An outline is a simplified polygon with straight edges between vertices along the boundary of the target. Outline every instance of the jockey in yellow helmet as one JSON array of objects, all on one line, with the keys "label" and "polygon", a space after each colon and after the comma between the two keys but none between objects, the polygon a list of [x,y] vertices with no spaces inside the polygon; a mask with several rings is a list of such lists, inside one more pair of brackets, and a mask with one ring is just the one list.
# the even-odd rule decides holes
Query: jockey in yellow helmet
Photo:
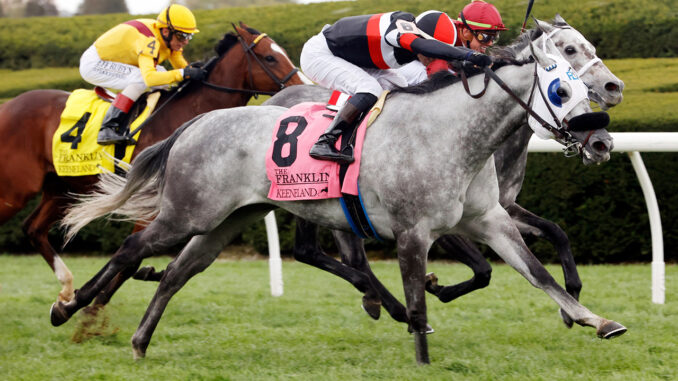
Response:
[{"label": "jockey in yellow helmet", "polygon": [[[183,56],[183,49],[190,41],[194,33],[198,33],[196,19],[189,9],[181,5],[173,4],[161,11],[156,20],[148,19],[131,20],[113,27],[98,38],[83,54],[80,61],[80,73],[87,82],[106,88],[120,91],[105,115],[98,138],[99,144],[112,144],[126,140],[126,117],[133,104],[148,87],[165,86],[186,79],[201,80],[205,74],[204,70],[189,65]],[[159,64],[168,59],[174,70],[167,71]]]}]

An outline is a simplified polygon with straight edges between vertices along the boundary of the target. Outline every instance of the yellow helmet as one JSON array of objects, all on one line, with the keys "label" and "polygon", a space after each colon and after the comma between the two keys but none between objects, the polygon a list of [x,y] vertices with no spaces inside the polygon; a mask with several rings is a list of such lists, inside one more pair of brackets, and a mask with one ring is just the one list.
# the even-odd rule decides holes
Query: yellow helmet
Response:
[{"label": "yellow helmet", "polygon": [[183,32],[192,34],[194,33],[198,33],[197,25],[195,17],[191,11],[185,6],[177,4],[172,4],[160,12],[157,18],[157,21],[160,27],[165,27]]}]

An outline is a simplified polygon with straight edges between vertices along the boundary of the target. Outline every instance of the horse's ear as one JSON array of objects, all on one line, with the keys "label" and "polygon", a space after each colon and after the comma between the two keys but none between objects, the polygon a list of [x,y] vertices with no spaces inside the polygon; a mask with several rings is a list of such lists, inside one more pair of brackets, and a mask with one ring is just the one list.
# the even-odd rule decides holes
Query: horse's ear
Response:
[{"label": "horse's ear", "polygon": [[540,49],[539,47],[534,45],[531,41],[529,45],[532,55],[538,64],[544,68],[556,63],[553,59],[547,56],[545,52]]},{"label": "horse's ear", "polygon": [[249,28],[244,22],[240,21],[239,20],[239,24],[241,28],[247,30]]},{"label": "horse's ear", "polygon": [[554,18],[554,25],[560,27],[564,27],[568,26],[569,28],[569,25],[559,13],[557,13]]},{"label": "horse's ear", "polygon": [[536,19],[538,18],[533,17],[536,26],[545,34],[547,34],[551,32],[554,28],[552,25],[547,22]]}]

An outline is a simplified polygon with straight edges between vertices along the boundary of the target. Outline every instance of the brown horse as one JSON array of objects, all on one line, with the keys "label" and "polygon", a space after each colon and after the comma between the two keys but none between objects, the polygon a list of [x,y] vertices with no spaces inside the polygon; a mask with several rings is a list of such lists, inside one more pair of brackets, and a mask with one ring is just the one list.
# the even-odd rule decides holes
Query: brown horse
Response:
[{"label": "brown horse", "polygon": [[[42,199],[37,207],[23,223],[23,229],[32,244],[50,265],[62,286],[57,300],[70,301],[73,297],[72,275],[48,240],[48,233],[51,226],[63,217],[63,211],[73,202],[68,193],[84,193],[90,191],[98,180],[98,176],[61,177],[56,174],[52,159],[52,137],[56,130],[69,93],[58,90],[34,90],[22,94],[0,106],[0,134],[5,142],[0,147],[0,181],[3,185],[0,191],[0,224],[4,223],[22,209],[29,200],[42,190]],[[304,80],[283,50],[269,37],[241,23],[239,28],[234,25],[235,31],[225,35],[215,48],[218,55],[205,66],[209,73],[204,83],[184,83],[180,92],[164,94],[159,101],[156,114],[145,124],[135,150],[135,155],[148,146],[167,137],[183,123],[198,115],[212,110],[246,105],[254,94],[273,94],[288,85],[303,84]]]}]

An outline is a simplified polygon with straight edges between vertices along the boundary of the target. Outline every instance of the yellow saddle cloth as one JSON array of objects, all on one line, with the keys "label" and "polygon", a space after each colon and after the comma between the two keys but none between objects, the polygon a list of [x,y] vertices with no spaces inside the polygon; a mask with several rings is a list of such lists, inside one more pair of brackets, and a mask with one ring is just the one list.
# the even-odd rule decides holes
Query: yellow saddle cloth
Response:
[{"label": "yellow saddle cloth", "polygon": [[[128,145],[123,149],[120,144],[102,146],[97,143],[97,136],[105,114],[111,104],[99,98],[93,90],[79,89],[72,92],[61,115],[60,124],[53,137],[52,143],[53,161],[58,176],[79,176],[94,175],[107,171],[115,171],[115,158],[129,164],[135,145]],[[147,105],[143,112],[130,124],[130,131],[135,130],[148,116],[152,112],[159,97],[160,93],[152,93],[147,99]],[[134,139],[138,141],[141,130],[134,134]]]}]

